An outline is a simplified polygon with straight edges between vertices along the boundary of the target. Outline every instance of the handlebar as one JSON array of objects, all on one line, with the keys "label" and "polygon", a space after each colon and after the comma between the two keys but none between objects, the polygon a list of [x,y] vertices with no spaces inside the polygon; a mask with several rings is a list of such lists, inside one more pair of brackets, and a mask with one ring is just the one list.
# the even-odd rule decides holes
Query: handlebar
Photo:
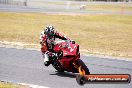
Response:
[{"label": "handlebar", "polygon": [[66,42],[65,48],[66,47],[70,47],[70,43],[75,44],[75,41],[69,39],[64,41]]}]

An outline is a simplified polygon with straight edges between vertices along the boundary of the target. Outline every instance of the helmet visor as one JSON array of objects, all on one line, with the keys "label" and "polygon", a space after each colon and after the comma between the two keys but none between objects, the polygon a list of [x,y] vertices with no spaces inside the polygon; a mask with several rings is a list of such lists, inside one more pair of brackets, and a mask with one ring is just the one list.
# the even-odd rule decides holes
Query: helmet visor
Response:
[{"label": "helmet visor", "polygon": [[48,38],[52,38],[54,36],[54,32],[47,32],[46,35]]}]

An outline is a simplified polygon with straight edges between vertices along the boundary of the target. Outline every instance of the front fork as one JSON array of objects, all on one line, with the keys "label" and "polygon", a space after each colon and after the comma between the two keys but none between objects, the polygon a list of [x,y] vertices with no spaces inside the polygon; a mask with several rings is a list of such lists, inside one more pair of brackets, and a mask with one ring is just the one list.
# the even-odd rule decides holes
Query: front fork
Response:
[{"label": "front fork", "polygon": [[78,70],[79,74],[83,76],[83,75],[87,75],[86,74],[84,69],[82,69],[82,66],[79,66],[75,63],[73,63],[74,67]]},{"label": "front fork", "polygon": [[[81,65],[80,66],[76,64],[77,59],[74,61],[72,62],[74,63],[72,63],[75,68],[77,69],[80,75],[86,75],[86,73],[84,69],[83,69]],[[76,58],[78,58],[79,60],[80,56],[80,53],[79,53]]]}]

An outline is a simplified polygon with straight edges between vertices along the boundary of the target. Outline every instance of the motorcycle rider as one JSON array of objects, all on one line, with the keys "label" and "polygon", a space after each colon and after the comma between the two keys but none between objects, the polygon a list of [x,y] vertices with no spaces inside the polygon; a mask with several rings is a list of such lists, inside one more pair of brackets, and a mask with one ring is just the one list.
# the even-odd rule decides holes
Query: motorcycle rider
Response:
[{"label": "motorcycle rider", "polygon": [[58,38],[64,40],[65,40],[65,41],[68,45],[67,41],[68,43],[68,38],[67,38],[63,35],[60,33],[54,30],[56,29],[51,25],[47,25],[49,26],[46,26],[42,32],[41,31],[40,37],[41,51],[44,58],[44,64],[45,66],[49,66],[50,64],[49,57],[53,55],[54,56],[57,58],[58,54],[54,52],[53,48],[54,48],[55,43],[55,39]]}]

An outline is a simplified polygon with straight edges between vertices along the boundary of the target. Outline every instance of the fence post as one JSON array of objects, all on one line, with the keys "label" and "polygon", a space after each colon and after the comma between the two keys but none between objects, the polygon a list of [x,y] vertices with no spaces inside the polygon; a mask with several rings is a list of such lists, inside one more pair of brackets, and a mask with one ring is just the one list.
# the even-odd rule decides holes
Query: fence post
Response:
[{"label": "fence post", "polygon": [[70,1],[67,1],[66,9],[69,10],[70,5]]},{"label": "fence post", "polygon": [[27,6],[27,0],[24,1],[24,6]]}]

